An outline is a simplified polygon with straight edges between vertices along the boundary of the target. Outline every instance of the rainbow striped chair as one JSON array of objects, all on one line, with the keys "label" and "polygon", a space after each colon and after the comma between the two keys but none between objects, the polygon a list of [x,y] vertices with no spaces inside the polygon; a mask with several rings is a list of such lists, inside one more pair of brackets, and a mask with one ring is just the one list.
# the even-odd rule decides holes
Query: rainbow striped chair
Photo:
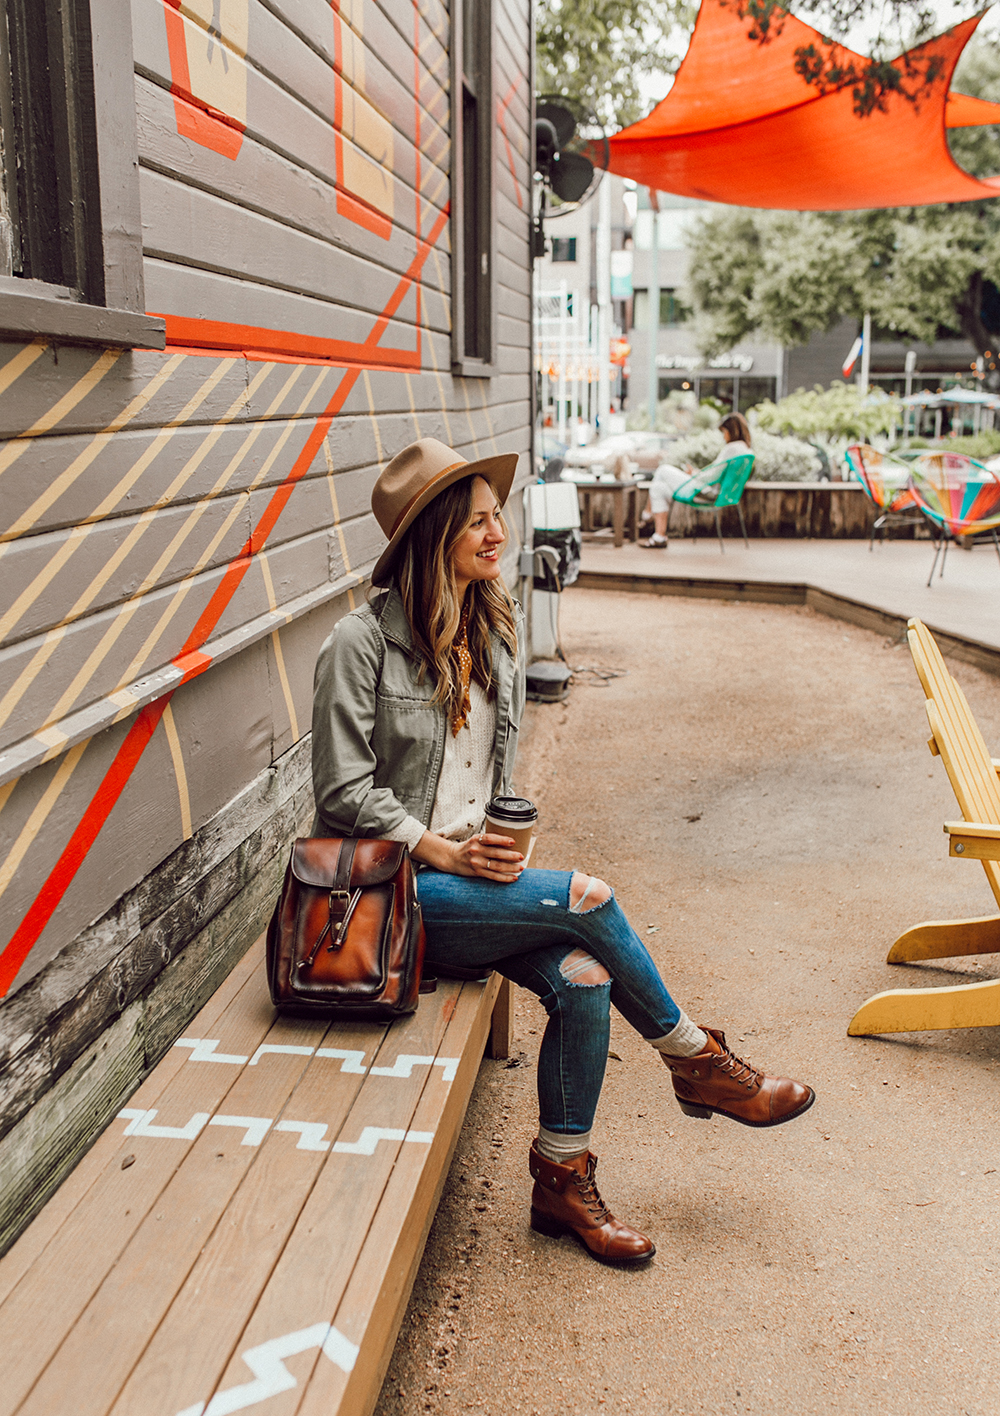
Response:
[{"label": "rainbow striped chair", "polygon": [[930,451],[921,453],[910,468],[910,487],[915,503],[937,530],[934,559],[927,583],[929,587],[940,556],[941,564],[939,579],[943,575],[948,546],[952,541],[962,541],[967,545],[991,541],[1000,561],[1000,540],[996,534],[1000,522],[1000,478],[983,464],[964,454]]},{"label": "rainbow striped chair", "polygon": [[865,444],[854,444],[847,447],[846,454],[849,467],[868,497],[880,513],[872,523],[869,550],[873,549],[875,531],[879,532],[881,542],[886,526],[918,523],[923,520],[909,486],[910,465]]}]

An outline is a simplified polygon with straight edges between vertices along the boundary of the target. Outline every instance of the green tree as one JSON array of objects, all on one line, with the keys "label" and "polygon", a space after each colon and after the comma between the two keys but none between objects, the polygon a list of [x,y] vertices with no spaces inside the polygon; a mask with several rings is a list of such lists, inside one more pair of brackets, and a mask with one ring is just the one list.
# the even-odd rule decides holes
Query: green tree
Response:
[{"label": "green tree", "polygon": [[[794,50],[794,67],[801,76],[821,92],[851,89],[855,111],[862,116],[885,108],[889,94],[898,94],[917,104],[937,85],[947,81],[942,62],[938,56],[922,54],[917,46],[943,29],[938,7],[927,0],[796,0],[795,13],[801,19],[809,18],[824,37]],[[789,10],[778,0],[718,0],[751,19],[750,38],[764,46],[781,32]],[[851,25],[877,14],[880,26],[868,56],[861,57],[844,47]],[[894,58],[906,51],[906,63],[901,66],[891,63]]]},{"label": "green tree", "polygon": [[[786,345],[797,345],[846,316],[860,319],[867,310],[878,325],[898,333],[899,338],[933,342],[942,328],[962,333],[984,358],[992,385],[1000,384],[997,341],[1000,330],[1000,216],[996,199],[979,203],[850,213],[800,213],[725,211],[705,219],[691,232],[690,301],[695,307],[700,344],[706,354],[716,354],[758,331]],[[956,75],[956,88],[983,97],[1000,96],[1000,60],[991,46],[974,41]],[[979,176],[1000,169],[1000,137],[996,128],[953,131],[951,140],[956,159]]]},{"label": "green tree", "polygon": [[536,91],[569,97],[592,109],[603,124],[612,129],[630,125],[645,113],[639,82],[641,76],[674,73],[679,59],[671,37],[678,27],[691,28],[698,9],[697,0],[539,0],[536,9]]}]

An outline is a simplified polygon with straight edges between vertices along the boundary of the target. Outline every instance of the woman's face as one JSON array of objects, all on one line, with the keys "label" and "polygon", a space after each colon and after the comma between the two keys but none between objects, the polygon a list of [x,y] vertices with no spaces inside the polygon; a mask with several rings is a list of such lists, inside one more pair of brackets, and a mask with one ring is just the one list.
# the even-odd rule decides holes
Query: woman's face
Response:
[{"label": "woman's face", "polygon": [[468,585],[474,581],[494,580],[500,576],[500,551],[506,539],[500,519],[500,509],[492,487],[482,478],[473,478],[471,518],[470,523],[455,547],[453,554],[453,568],[459,595],[463,597]]}]

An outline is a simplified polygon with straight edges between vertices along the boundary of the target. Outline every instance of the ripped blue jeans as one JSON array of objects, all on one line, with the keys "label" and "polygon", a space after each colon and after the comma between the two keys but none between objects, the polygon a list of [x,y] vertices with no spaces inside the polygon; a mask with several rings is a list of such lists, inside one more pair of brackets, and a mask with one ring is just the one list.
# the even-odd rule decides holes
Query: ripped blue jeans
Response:
[{"label": "ripped blue jeans", "polygon": [[[448,874],[424,867],[417,872],[417,887],[427,935],[427,972],[433,973],[435,965],[493,969],[539,996],[549,1015],[538,1061],[540,1124],[549,1131],[579,1135],[591,1129],[606,1069],[611,1003],[644,1038],[658,1038],[674,1029],[681,1014],[664,985],[653,961],[613,896],[600,904],[584,897],[576,910],[570,907],[572,872],[527,869],[510,885]],[[587,984],[573,979],[596,960],[611,977],[605,983]]]}]

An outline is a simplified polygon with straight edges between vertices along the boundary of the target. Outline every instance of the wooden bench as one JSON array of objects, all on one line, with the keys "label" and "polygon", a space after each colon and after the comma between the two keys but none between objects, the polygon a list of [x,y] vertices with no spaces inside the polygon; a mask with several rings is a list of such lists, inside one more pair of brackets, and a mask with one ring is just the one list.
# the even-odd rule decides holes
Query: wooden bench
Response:
[{"label": "wooden bench", "polygon": [[[926,699],[925,706],[931,733],[928,745],[932,754],[941,758],[965,820],[944,823],[950,845],[949,855],[959,859],[980,859],[995,899],[1000,906],[1000,762],[992,759],[962,689],[950,673],[931,633],[920,620],[908,621],[908,643]],[[1000,1025],[1000,979],[931,989],[890,990],[871,997],[856,1013],[848,1028],[849,1036]],[[1000,952],[1000,914],[953,921],[932,921],[913,926],[895,941],[886,962],[896,963]]]},{"label": "wooden bench", "polygon": [[0,1264],[0,1416],[216,1416],[261,1407],[271,1413],[365,1416],[376,1401],[487,1041],[494,1056],[507,1056],[510,1032],[509,985],[494,974],[486,984],[441,980],[413,1017],[389,1027],[276,1017],[267,995],[261,939],[206,1005]]}]

